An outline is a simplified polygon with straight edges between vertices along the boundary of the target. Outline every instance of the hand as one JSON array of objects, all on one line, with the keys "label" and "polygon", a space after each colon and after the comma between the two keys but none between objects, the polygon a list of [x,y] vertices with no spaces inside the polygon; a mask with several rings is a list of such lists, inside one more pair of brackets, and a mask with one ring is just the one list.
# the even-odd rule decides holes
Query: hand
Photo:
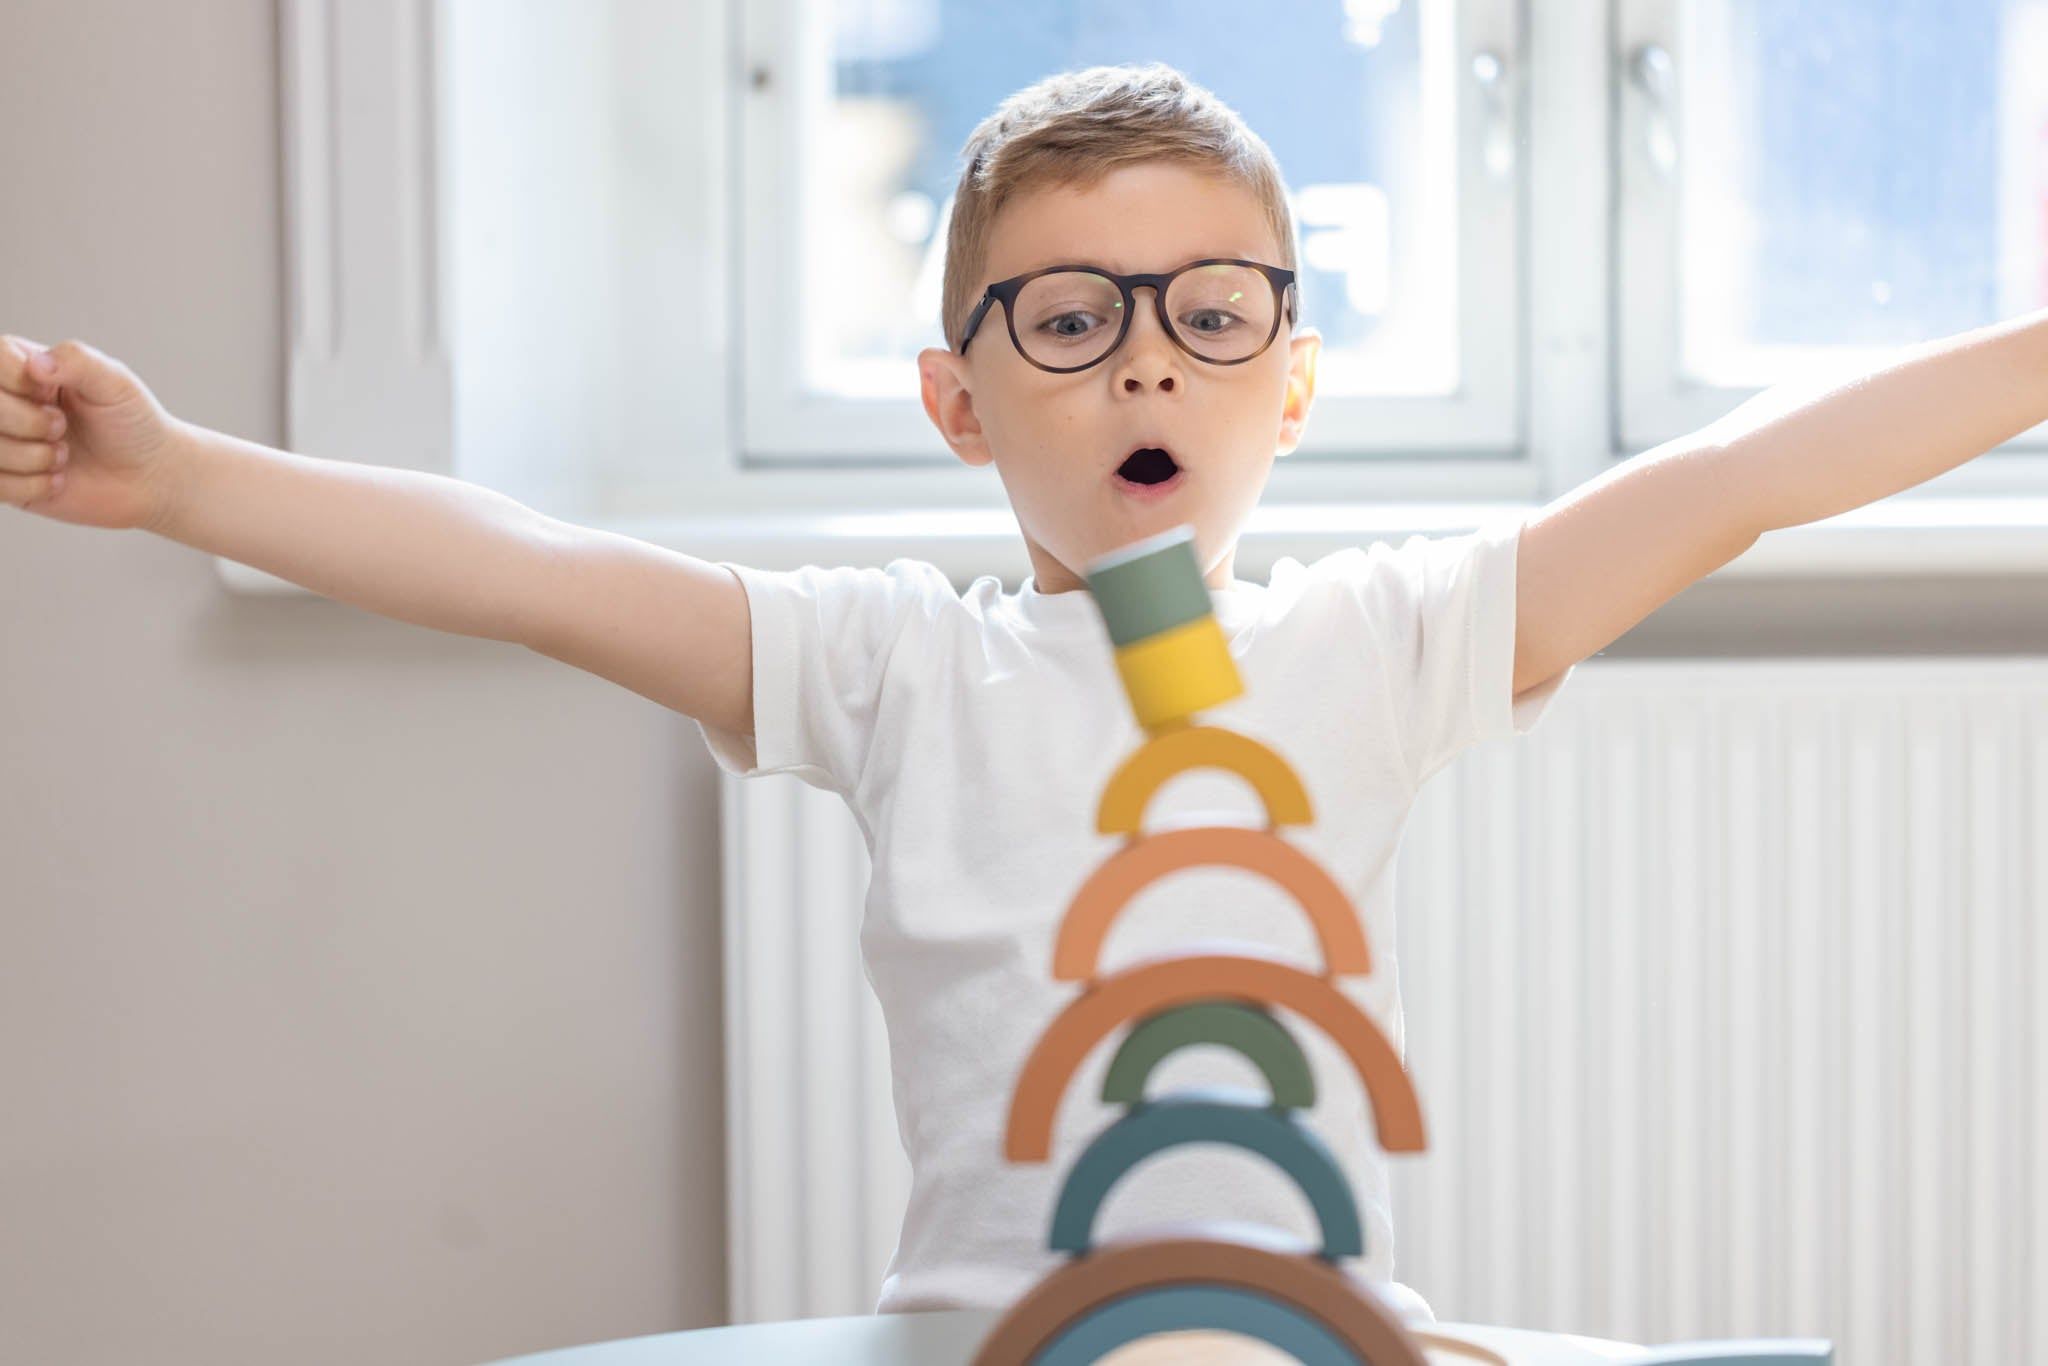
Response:
[{"label": "hand", "polygon": [[69,340],[49,349],[17,335],[0,335],[0,501],[56,520],[111,529],[158,527],[169,506],[183,460],[182,426],[124,364],[83,343]]}]

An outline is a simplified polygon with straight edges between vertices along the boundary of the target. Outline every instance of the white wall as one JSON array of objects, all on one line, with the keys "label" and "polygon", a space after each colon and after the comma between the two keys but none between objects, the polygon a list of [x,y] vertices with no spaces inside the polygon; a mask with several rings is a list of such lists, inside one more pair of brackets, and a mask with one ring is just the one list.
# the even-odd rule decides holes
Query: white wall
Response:
[{"label": "white wall", "polygon": [[[226,594],[206,557],[167,540],[65,526],[0,506],[0,1361],[444,1364],[718,1322],[725,1298],[715,771],[687,719],[514,646],[428,632],[322,599],[252,599]],[[129,362],[182,417],[272,444],[282,440],[282,296],[274,5],[258,0],[179,4],[8,0],[0,17],[0,331],[89,340]]]}]

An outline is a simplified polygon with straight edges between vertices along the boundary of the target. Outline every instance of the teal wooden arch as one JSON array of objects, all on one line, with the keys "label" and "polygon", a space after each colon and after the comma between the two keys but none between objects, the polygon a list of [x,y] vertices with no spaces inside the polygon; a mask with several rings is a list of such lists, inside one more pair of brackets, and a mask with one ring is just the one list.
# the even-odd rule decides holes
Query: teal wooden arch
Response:
[{"label": "teal wooden arch", "polygon": [[1090,1249],[1095,1219],[1110,1189],[1133,1165],[1166,1149],[1189,1143],[1214,1141],[1264,1156],[1292,1177],[1309,1201],[1322,1229],[1324,1258],[1363,1256],[1363,1235],[1355,1197],[1332,1152],[1295,1111],[1270,1107],[1258,1093],[1243,1088],[1203,1087],[1180,1090],[1135,1106],[1097,1135],[1075,1161],[1063,1185],[1054,1211],[1050,1248],[1078,1254]]},{"label": "teal wooden arch", "polygon": [[1263,1073],[1271,1090],[1272,1106],[1305,1109],[1314,1105],[1315,1087],[1312,1072],[1303,1050],[1289,1030],[1262,1005],[1221,998],[1175,1006],[1150,1015],[1131,1030],[1117,1049],[1103,1081],[1102,1096],[1104,1103],[1134,1105],[1143,1102],[1150,1075],[1165,1058],[1182,1048],[1208,1043],[1239,1051]]}]

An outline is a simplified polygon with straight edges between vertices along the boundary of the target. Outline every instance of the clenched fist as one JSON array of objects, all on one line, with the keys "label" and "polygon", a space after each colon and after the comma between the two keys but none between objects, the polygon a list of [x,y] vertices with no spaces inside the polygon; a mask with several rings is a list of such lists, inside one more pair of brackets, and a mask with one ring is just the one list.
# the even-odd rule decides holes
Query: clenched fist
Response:
[{"label": "clenched fist", "polygon": [[114,529],[157,526],[168,509],[181,461],[180,424],[124,364],[83,343],[69,340],[48,348],[20,336],[0,334],[0,502],[64,522]]}]

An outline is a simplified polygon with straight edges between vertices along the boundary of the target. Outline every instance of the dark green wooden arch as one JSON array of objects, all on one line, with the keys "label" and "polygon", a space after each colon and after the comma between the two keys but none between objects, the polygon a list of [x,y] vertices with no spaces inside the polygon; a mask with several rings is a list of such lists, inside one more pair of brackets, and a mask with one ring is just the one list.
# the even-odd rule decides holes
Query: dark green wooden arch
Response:
[{"label": "dark green wooden arch", "polygon": [[1244,1055],[1265,1076],[1272,1093],[1273,1106],[1306,1109],[1314,1105],[1315,1087],[1312,1072],[1302,1048],[1287,1028],[1263,1005],[1219,997],[1172,1007],[1143,1018],[1122,1041],[1105,1076],[1101,1095],[1105,1103],[1132,1105],[1142,1102],[1151,1073],[1166,1058],[1181,1048],[1204,1044],[1227,1046]]}]

